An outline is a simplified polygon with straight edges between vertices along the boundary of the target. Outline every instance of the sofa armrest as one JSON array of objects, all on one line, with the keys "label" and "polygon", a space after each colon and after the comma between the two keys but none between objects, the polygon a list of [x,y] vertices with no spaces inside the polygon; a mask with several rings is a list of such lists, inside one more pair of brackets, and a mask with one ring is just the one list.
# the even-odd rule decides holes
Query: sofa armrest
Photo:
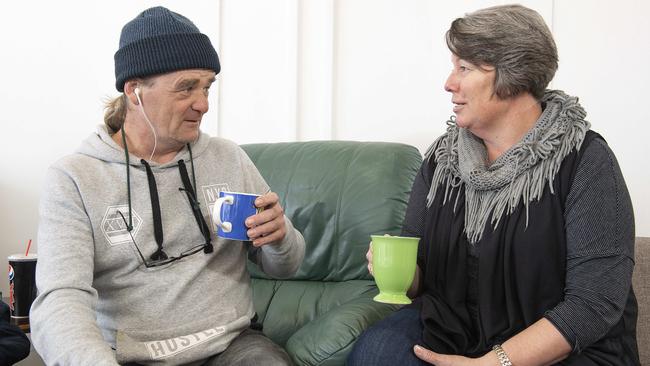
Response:
[{"label": "sofa armrest", "polygon": [[377,303],[372,300],[377,291],[370,291],[364,295],[332,309],[309,322],[293,334],[288,340],[285,348],[292,357],[297,365],[344,365],[347,356],[360,334],[369,326],[396,310],[400,306]]}]

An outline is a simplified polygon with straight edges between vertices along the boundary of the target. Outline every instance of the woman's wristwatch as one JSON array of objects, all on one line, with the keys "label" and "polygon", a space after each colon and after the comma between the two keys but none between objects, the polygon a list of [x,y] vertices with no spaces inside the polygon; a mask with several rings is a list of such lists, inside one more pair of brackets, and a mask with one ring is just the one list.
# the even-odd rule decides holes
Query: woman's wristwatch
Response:
[{"label": "woman's wristwatch", "polygon": [[501,345],[497,344],[492,347],[494,352],[495,352],[497,356],[501,366],[512,366],[512,364],[506,353],[501,346]]}]

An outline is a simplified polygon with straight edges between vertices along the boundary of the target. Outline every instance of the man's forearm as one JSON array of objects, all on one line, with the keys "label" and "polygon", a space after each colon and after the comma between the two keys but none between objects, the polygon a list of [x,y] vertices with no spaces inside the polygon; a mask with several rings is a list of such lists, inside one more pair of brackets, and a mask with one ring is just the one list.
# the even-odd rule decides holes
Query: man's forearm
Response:
[{"label": "man's forearm", "polygon": [[292,276],[299,268],[303,260],[305,252],[305,242],[300,232],[295,229],[289,219],[285,217],[286,231],[285,237],[279,244],[270,244],[262,246],[258,251],[257,263],[264,272],[275,278],[286,278]]},{"label": "man's forearm", "polygon": [[87,296],[81,294],[75,297],[72,293],[80,291],[75,289],[63,289],[55,291],[44,298],[40,298],[34,303],[30,317],[32,325],[32,340],[35,348],[48,365],[112,365],[118,366],[115,355],[110,346],[103,338],[96,323],[94,313],[88,304]]}]

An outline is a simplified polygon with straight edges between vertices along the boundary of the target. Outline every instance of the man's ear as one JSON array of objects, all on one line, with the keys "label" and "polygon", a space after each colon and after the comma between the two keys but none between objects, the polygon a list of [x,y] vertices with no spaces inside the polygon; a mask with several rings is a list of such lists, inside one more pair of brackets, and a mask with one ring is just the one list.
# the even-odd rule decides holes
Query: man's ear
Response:
[{"label": "man's ear", "polygon": [[124,88],[124,93],[133,105],[138,105],[139,103],[138,99],[135,94],[136,93],[136,89],[138,89],[139,83],[137,80],[130,80],[125,83]]}]

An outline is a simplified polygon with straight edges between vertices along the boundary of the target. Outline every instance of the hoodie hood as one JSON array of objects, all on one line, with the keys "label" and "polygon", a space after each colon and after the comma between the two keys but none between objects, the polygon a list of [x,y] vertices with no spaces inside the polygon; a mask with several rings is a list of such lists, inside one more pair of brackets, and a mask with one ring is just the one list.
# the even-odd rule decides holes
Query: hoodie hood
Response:
[{"label": "hoodie hood", "polygon": [[[113,140],[105,125],[98,125],[97,130],[86,138],[76,152],[105,162],[114,163],[125,164],[126,161],[124,149]],[[210,138],[206,133],[201,132],[197,141],[190,143],[194,160],[205,152],[209,145]],[[148,162],[153,167],[165,168],[177,166],[177,162],[181,159],[188,161],[190,158],[188,149],[185,145],[170,162],[162,164],[155,162]],[[141,158],[133,154],[129,153],[129,165],[136,167],[141,167],[142,163],[140,162]]]}]

